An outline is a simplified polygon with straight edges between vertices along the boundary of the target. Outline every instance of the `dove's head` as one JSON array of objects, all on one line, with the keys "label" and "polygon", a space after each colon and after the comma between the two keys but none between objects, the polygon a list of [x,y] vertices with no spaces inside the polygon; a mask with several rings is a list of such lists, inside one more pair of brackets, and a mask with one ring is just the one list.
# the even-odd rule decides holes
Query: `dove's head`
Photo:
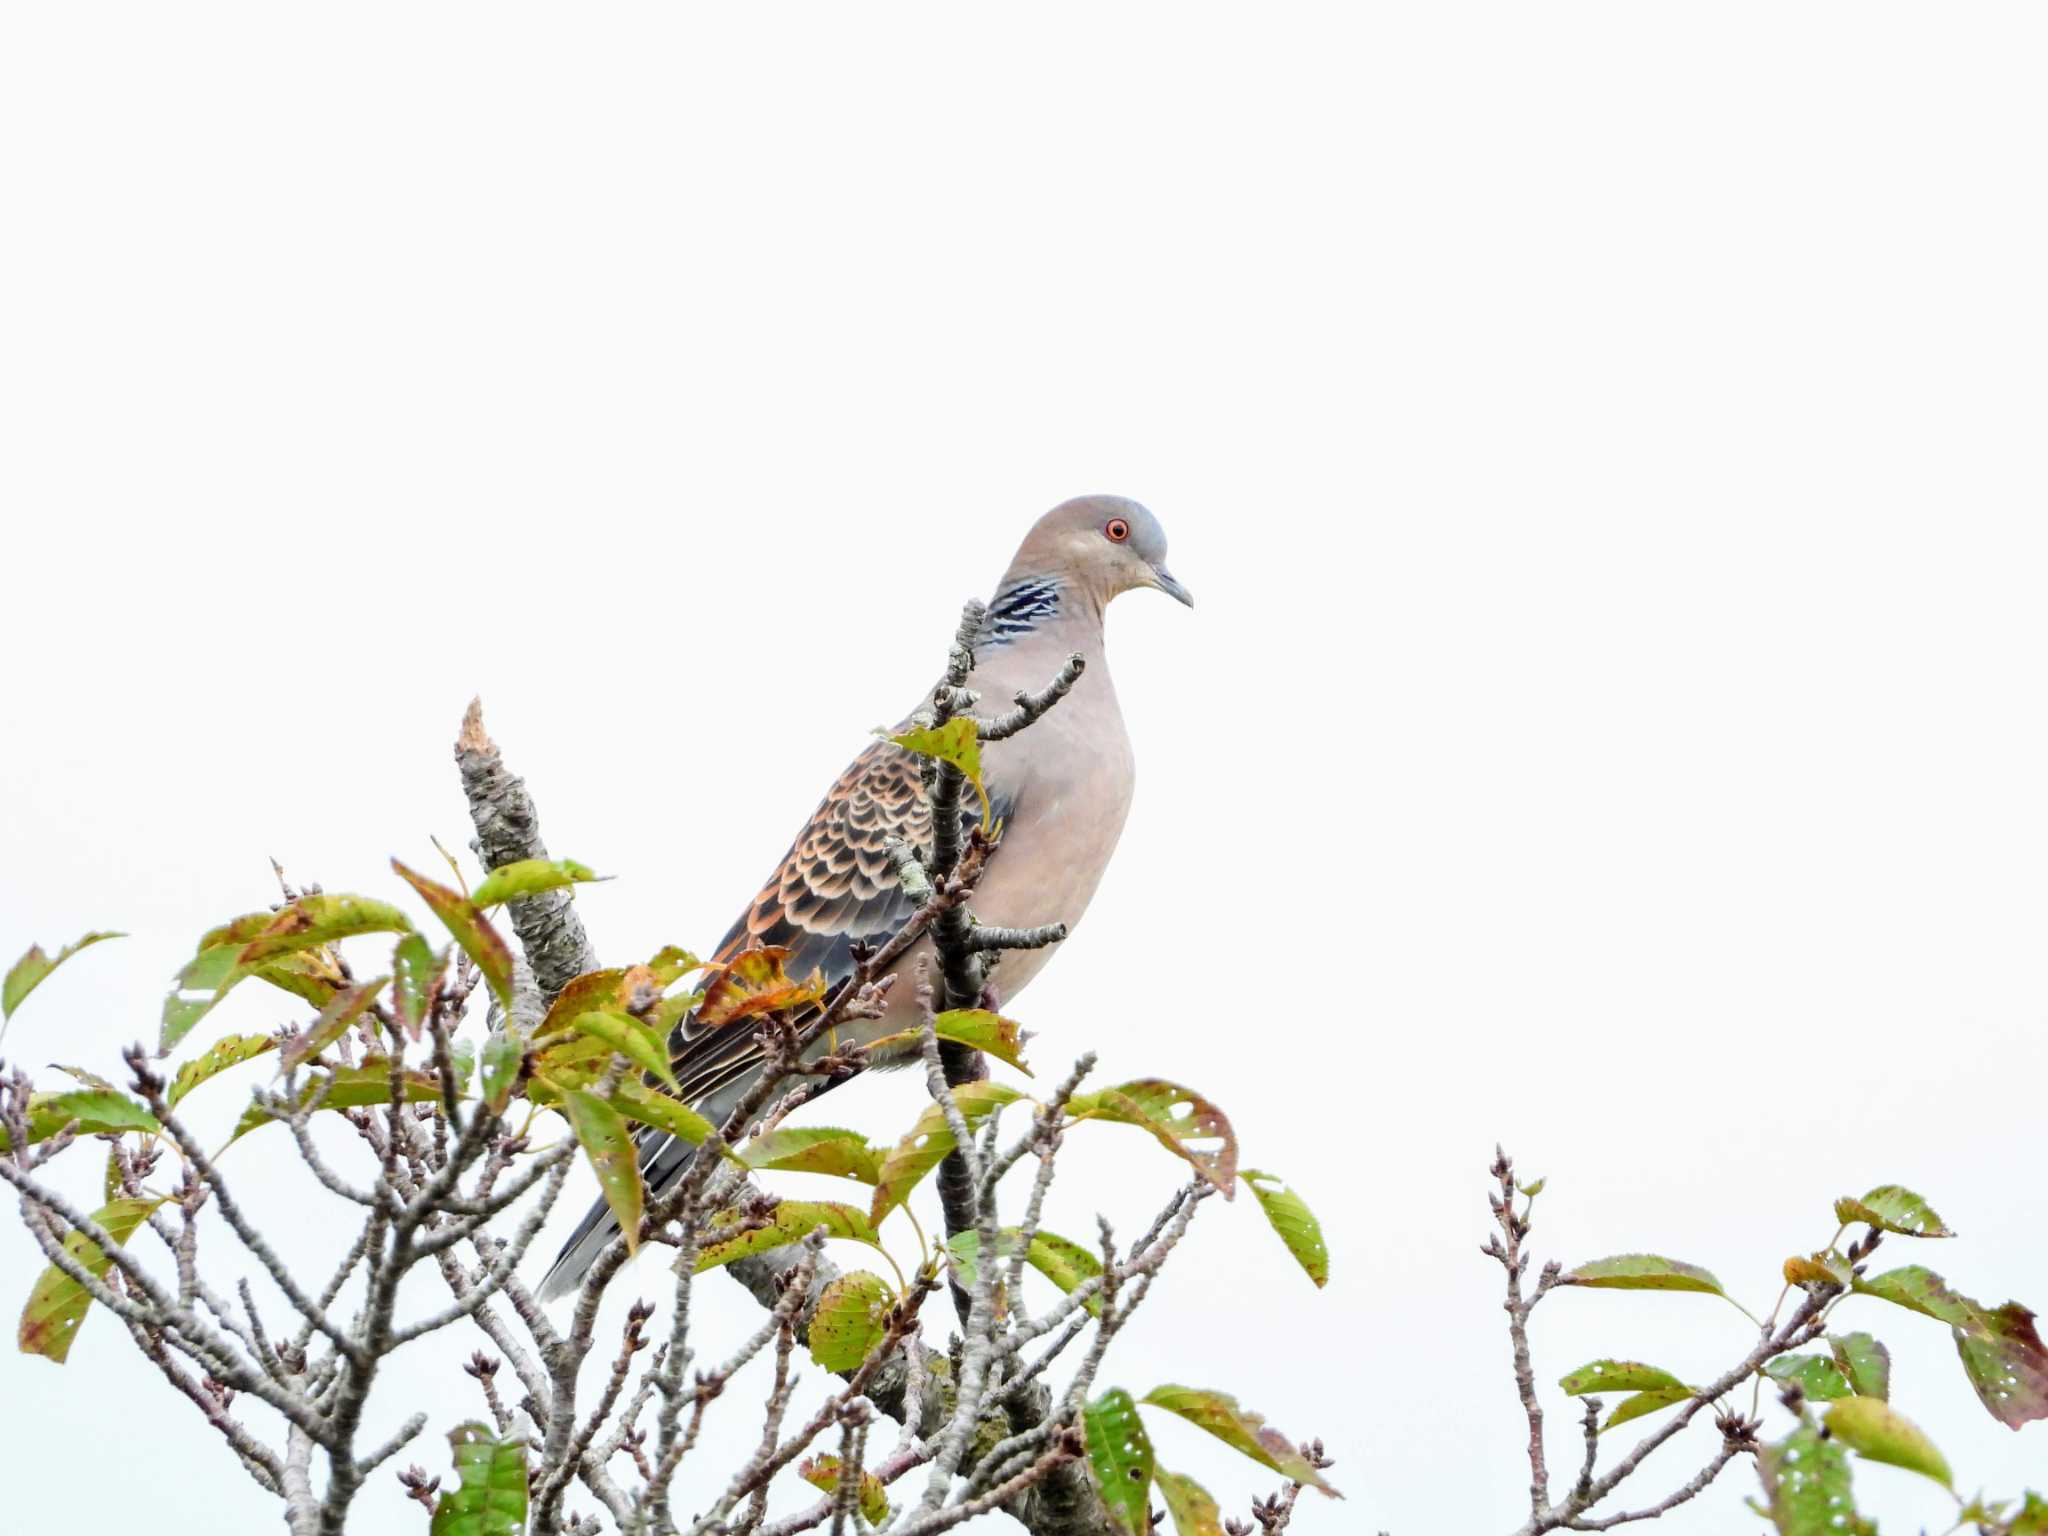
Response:
[{"label": "dove's head", "polygon": [[1140,503],[1117,496],[1095,495],[1068,500],[1042,516],[1028,534],[1011,566],[1011,577],[1048,576],[1083,587],[1102,604],[1123,592],[1143,587],[1156,588],[1192,608],[1192,596],[1167,568],[1167,539],[1158,519]]}]

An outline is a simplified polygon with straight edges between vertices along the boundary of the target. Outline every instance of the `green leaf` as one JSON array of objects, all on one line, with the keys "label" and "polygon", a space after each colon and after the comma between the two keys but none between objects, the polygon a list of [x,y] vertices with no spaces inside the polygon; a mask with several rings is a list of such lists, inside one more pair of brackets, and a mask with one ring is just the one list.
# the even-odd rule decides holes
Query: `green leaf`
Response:
[{"label": "green leaf", "polygon": [[449,1433],[458,1485],[440,1496],[432,1517],[429,1536],[521,1536],[525,1529],[528,1507],[528,1478],[526,1448],[523,1439],[500,1440],[482,1423],[467,1423]]},{"label": "green leaf", "polygon": [[177,1070],[167,1094],[168,1104],[174,1108],[195,1088],[223,1072],[275,1049],[278,1043],[275,1035],[227,1035],[215,1042],[202,1056],[182,1064]]},{"label": "green leaf", "polygon": [[2034,1327],[2034,1313],[2015,1301],[1993,1310],[1949,1289],[1940,1276],[1919,1266],[1908,1266],[1856,1283],[1855,1290],[1948,1323],[1967,1376],[1987,1410],[2002,1423],[2016,1429],[2029,1421],[2048,1418],[2048,1352]]},{"label": "green leaf", "polygon": [[622,1081],[614,1091],[610,1102],[623,1114],[639,1123],[659,1129],[691,1145],[701,1145],[716,1129],[708,1119],[685,1104],[636,1082]]},{"label": "green leaf", "polygon": [[470,1080],[475,1070],[477,1052],[475,1041],[464,1039],[452,1042],[449,1048],[451,1074],[458,1094],[466,1094]]},{"label": "green leaf", "polygon": [[482,1051],[482,1074],[480,1089],[484,1103],[493,1114],[504,1114],[518,1079],[525,1052],[525,1042],[511,1029],[492,1031],[485,1039]]},{"label": "green leaf", "polygon": [[1690,1388],[1682,1386],[1641,1391],[1624,1399],[1609,1415],[1601,1428],[1603,1433],[1619,1425],[1687,1401],[1693,1394]]},{"label": "green leaf", "polygon": [[1178,1536],[1226,1536],[1219,1507],[1205,1489],[1193,1479],[1155,1465],[1152,1477],[1164,1498]]},{"label": "green leaf", "polygon": [[93,931],[65,947],[53,958],[46,956],[39,946],[33,945],[17,961],[0,983],[0,1024],[10,1019],[25,998],[53,972],[70,958],[84,949],[101,942],[127,936],[122,933],[110,931]]},{"label": "green leaf", "polygon": [[864,1270],[838,1276],[821,1294],[809,1328],[808,1341],[813,1360],[823,1368],[836,1374],[855,1371],[886,1335],[888,1315],[895,1295],[883,1278]]},{"label": "green leaf", "polygon": [[1855,1513],[1849,1459],[1840,1444],[1825,1438],[1813,1426],[1802,1426],[1784,1441],[1763,1447],[1758,1456],[1759,1473],[1768,1502],[1768,1514],[1780,1536],[1850,1536],[1865,1528]]},{"label": "green leaf", "polygon": [[379,977],[336,993],[312,1024],[303,1032],[287,1041],[281,1053],[281,1066],[288,1071],[317,1055],[344,1035],[370,1006],[386,984],[388,978]]},{"label": "green leaf", "polygon": [[1597,1288],[1699,1292],[1726,1296],[1720,1282],[1705,1269],[1661,1256],[1648,1254],[1623,1254],[1583,1264],[1563,1275],[1559,1283]]},{"label": "green leaf", "polygon": [[1764,1374],[1782,1384],[1797,1384],[1809,1400],[1830,1401],[1853,1395],[1851,1384],[1842,1371],[1830,1357],[1816,1354],[1786,1354],[1767,1362],[1763,1368]]},{"label": "green leaf", "polygon": [[672,1087],[678,1086],[664,1043],[654,1038],[638,1020],[622,1012],[591,1010],[578,1015],[574,1027],[579,1034],[602,1042],[637,1066],[667,1082]]},{"label": "green leaf", "polygon": [[978,727],[969,716],[957,716],[939,726],[912,729],[898,734],[876,732],[908,752],[950,764],[973,786],[982,805],[982,829],[988,830],[992,814],[990,800],[983,781]]},{"label": "green leaf", "polygon": [[563,1094],[563,1109],[598,1178],[606,1201],[625,1238],[629,1252],[637,1249],[644,1199],[634,1140],[618,1110],[589,1091],[571,1089]]},{"label": "green leaf", "polygon": [[750,1256],[800,1241],[822,1226],[827,1237],[857,1241],[880,1250],[879,1240],[869,1219],[856,1208],[837,1202],[782,1201],[777,1202],[757,1227],[741,1211],[725,1210],[713,1218],[707,1242],[701,1249],[695,1270],[700,1273]]},{"label": "green leaf", "polygon": [[1129,1392],[1113,1388],[1085,1406],[1082,1417],[1089,1472],[1103,1503],[1117,1527],[1129,1536],[1146,1536],[1150,1529],[1150,1492],[1154,1468],[1154,1454],[1149,1438]]},{"label": "green leaf", "polygon": [[703,968],[706,963],[688,950],[678,946],[671,945],[663,947],[648,963],[648,968],[659,986],[666,988],[682,976]]},{"label": "green leaf", "polygon": [[1834,1209],[1837,1220],[1844,1225],[1860,1222],[1886,1232],[1929,1238],[1947,1238],[1955,1235],[1921,1196],[1898,1185],[1880,1185],[1858,1200],[1846,1197],[1836,1200]]},{"label": "green leaf", "polygon": [[[42,1356],[58,1363],[64,1362],[92,1301],[89,1292],[53,1263],[40,1276],[24,1309],[18,1329],[18,1347],[22,1353]],[[91,1217],[118,1244],[124,1245],[163,1199],[114,1199]],[[62,1250],[96,1277],[103,1276],[112,1262],[96,1243],[75,1230],[65,1237]]]},{"label": "green leaf", "polygon": [[[32,1145],[54,1137],[75,1121],[79,1137],[136,1130],[154,1133],[161,1128],[146,1107],[121,1092],[102,1089],[31,1094],[27,1110],[29,1140]],[[0,1151],[11,1150],[9,1133],[0,1127]]]},{"label": "green leaf", "polygon": [[[877,1226],[890,1211],[901,1205],[915,1186],[954,1149],[955,1143],[942,1106],[935,1101],[927,1107],[909,1133],[882,1160],[870,1217]],[[954,1087],[953,1097],[969,1127],[979,1124],[992,1111],[1023,1097],[1017,1090],[993,1081],[980,1081]]]},{"label": "green leaf", "polygon": [[2033,1492],[2028,1492],[2021,1508],[2008,1525],[2006,1536],[2048,1536],[2048,1500]]},{"label": "green leaf", "polygon": [[1561,1378],[1559,1385],[1568,1396],[1581,1396],[1602,1392],[1631,1392],[1675,1389],[1683,1393],[1688,1390],[1684,1383],[1667,1371],[1642,1362],[1602,1359],[1583,1366]]},{"label": "green leaf", "polygon": [[474,904],[455,890],[416,873],[394,857],[392,867],[418,893],[478,967],[502,1007],[509,1008],[512,1001],[513,961],[509,947]]},{"label": "green leaf", "polygon": [[[370,1056],[361,1063],[311,1075],[292,1102],[301,1107],[318,1100],[320,1111],[370,1107],[392,1102],[390,1061],[385,1056]],[[441,1095],[439,1080],[432,1072],[409,1068],[400,1075],[400,1093],[405,1102],[440,1103]],[[270,1111],[252,1102],[229,1137],[231,1142],[277,1119]]]},{"label": "green leaf", "polygon": [[1302,1199],[1277,1176],[1255,1170],[1243,1170],[1240,1176],[1252,1191],[1269,1223],[1292,1255],[1318,1288],[1325,1286],[1329,1273],[1328,1252],[1319,1222]]},{"label": "green leaf", "polygon": [[535,859],[516,861],[491,870],[469,899],[480,909],[532,896],[578,883],[599,881],[600,877],[587,867],[573,860]]},{"label": "green leaf", "polygon": [[244,969],[289,954],[320,947],[340,939],[371,932],[408,932],[413,925],[403,912],[388,903],[362,896],[319,893],[298,898],[271,915],[270,921],[245,944],[236,957],[236,964]]},{"label": "green leaf", "polygon": [[[872,1526],[880,1526],[889,1519],[891,1511],[885,1487],[875,1475],[864,1470],[860,1472],[856,1508],[861,1518]],[[829,1496],[837,1493],[842,1459],[830,1453],[808,1458],[797,1467],[798,1476]]]},{"label": "green leaf", "polygon": [[827,1127],[783,1127],[753,1138],[739,1153],[746,1166],[763,1171],[799,1171],[847,1178],[871,1187],[880,1180],[880,1155],[861,1134],[847,1129]]},{"label": "green leaf", "polygon": [[410,1038],[418,1040],[442,986],[449,954],[445,950],[437,954],[421,935],[415,932],[402,936],[394,949],[394,1002],[399,1020]]},{"label": "green leaf", "polygon": [[1332,1497],[1336,1492],[1285,1435],[1265,1424],[1262,1416],[1241,1408],[1229,1394],[1168,1384],[1154,1389],[1142,1401],[1174,1412],[1263,1465],[1290,1479],[1316,1488]]},{"label": "green leaf", "polygon": [[[1017,1022],[984,1008],[942,1011],[933,1021],[934,1032],[940,1040],[954,1042],[996,1057],[1030,1076],[1034,1075],[1022,1057],[1023,1029]],[[870,1042],[867,1049],[874,1052],[893,1047],[915,1046],[922,1037],[922,1027],[898,1032]]]},{"label": "green leaf", "polygon": [[182,968],[163,1004],[159,1051],[166,1054],[244,979],[255,977],[323,1008],[344,982],[331,954],[317,944],[300,951],[278,953],[258,963],[244,964],[241,958],[251,943],[265,936],[291,909],[246,914],[208,931],[199,941],[194,957]]},{"label": "green leaf", "polygon": [[1890,1358],[1886,1346],[1867,1333],[1857,1332],[1844,1335],[1828,1335],[1827,1340],[1835,1362],[1857,1395],[1884,1399],[1888,1397]]},{"label": "green leaf", "polygon": [[[1084,1282],[1101,1275],[1100,1257],[1072,1240],[1042,1230],[1034,1234],[1025,1256],[1026,1262],[1066,1294],[1071,1294]],[[950,1260],[962,1287],[971,1291],[978,1282],[980,1242],[978,1233],[970,1229],[954,1236],[947,1245]],[[1006,1262],[1014,1255],[1021,1230],[1015,1227],[1003,1229],[997,1233],[998,1264]],[[1088,1312],[1099,1317],[1102,1305],[1099,1290],[1083,1304]]]},{"label": "green leaf", "polygon": [[1160,1079],[1142,1079],[1073,1098],[1067,1109],[1071,1121],[1097,1119],[1135,1125],[1153,1134],[1164,1146],[1185,1159],[1228,1199],[1234,1197],[1238,1151],[1235,1136],[1228,1119],[1216,1105],[1188,1088]]},{"label": "green leaf", "polygon": [[1952,1474],[1943,1456],[1921,1430],[1884,1400],[1865,1397],[1846,1397],[1830,1405],[1823,1418],[1830,1435],[1866,1459],[1904,1468],[1921,1474],[1946,1487],[1952,1486]]}]

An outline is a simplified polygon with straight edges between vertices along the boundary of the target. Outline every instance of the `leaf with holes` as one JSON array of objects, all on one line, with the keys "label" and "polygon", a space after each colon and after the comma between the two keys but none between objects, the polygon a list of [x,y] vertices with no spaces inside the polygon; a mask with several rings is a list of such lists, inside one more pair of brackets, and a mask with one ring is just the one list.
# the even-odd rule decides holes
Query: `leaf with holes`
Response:
[{"label": "leaf with holes", "polygon": [[1851,1383],[1831,1357],[1815,1354],[1786,1354],[1767,1362],[1763,1368],[1764,1374],[1783,1385],[1797,1385],[1809,1400],[1831,1401],[1852,1395]]},{"label": "leaf with holes", "polygon": [[1867,1333],[1858,1332],[1845,1335],[1828,1335],[1827,1340],[1835,1363],[1857,1395],[1884,1399],[1888,1397],[1890,1355],[1885,1345]]},{"label": "leaf with holes", "polygon": [[1824,1416],[1825,1426],[1832,1436],[1867,1460],[1880,1462],[1920,1473],[1945,1487],[1952,1486],[1952,1475],[1944,1457],[1923,1432],[1884,1400],[1848,1396],[1832,1404]]},{"label": "leaf with holes", "polygon": [[84,949],[107,940],[125,937],[122,933],[110,931],[93,931],[60,950],[54,958],[47,956],[37,944],[30,947],[0,981],[0,1023],[7,1021],[31,992],[56,969]]},{"label": "leaf with holes", "polygon": [[[877,1224],[908,1197],[909,1192],[953,1150],[956,1145],[942,1106],[936,1102],[929,1105],[903,1140],[883,1157],[869,1219]],[[979,1124],[991,1111],[1022,1098],[1016,1090],[992,1080],[963,1084],[953,1088],[953,1097],[969,1127]]]},{"label": "leaf with holes", "polygon": [[828,1371],[843,1373],[855,1371],[887,1334],[887,1319],[895,1294],[881,1277],[864,1270],[840,1275],[821,1293],[809,1329],[808,1340],[813,1361]]},{"label": "leaf with holes", "polygon": [[[91,1303],[89,1291],[53,1263],[41,1274],[24,1309],[18,1329],[18,1348],[24,1353],[64,1362]],[[123,1246],[163,1199],[114,1199],[91,1217],[116,1243]],[[95,1277],[104,1276],[112,1261],[92,1240],[74,1230],[63,1240],[63,1251]]]},{"label": "leaf with holes", "polygon": [[647,967],[658,985],[664,988],[672,984],[682,976],[703,968],[706,963],[689,951],[679,946],[670,945],[663,948],[649,961]]},{"label": "leaf with holes", "polygon": [[1693,1395],[1690,1388],[1680,1387],[1640,1391],[1624,1399],[1609,1415],[1600,1428],[1603,1433],[1617,1426],[1685,1402]]},{"label": "leaf with holes", "polygon": [[638,1168],[634,1140],[617,1108],[585,1090],[570,1090],[563,1094],[563,1110],[598,1179],[605,1199],[626,1240],[628,1252],[637,1248],[645,1192]]},{"label": "leaf with holes", "polygon": [[1599,1392],[1631,1392],[1676,1389],[1682,1392],[1686,1390],[1684,1383],[1667,1371],[1641,1362],[1603,1359],[1583,1366],[1561,1378],[1559,1385],[1568,1396],[1582,1396]]},{"label": "leaf with holes", "polygon": [[1118,1528],[1130,1536],[1146,1536],[1150,1529],[1150,1493],[1155,1459],[1149,1438],[1129,1392],[1114,1388],[1084,1406],[1082,1422],[1090,1474],[1103,1503]]},{"label": "leaf with holes", "polygon": [[1596,1288],[1699,1292],[1725,1296],[1720,1282],[1708,1271],[1699,1267],[1653,1254],[1625,1254],[1592,1261],[1565,1273],[1559,1283]]},{"label": "leaf with holes", "polygon": [[513,961],[509,947],[472,901],[459,892],[415,872],[394,857],[391,868],[412,886],[477,966],[501,1006],[509,1009],[512,1001]]},{"label": "leaf with holes", "polygon": [[1241,1408],[1230,1394],[1175,1385],[1154,1388],[1142,1401],[1174,1412],[1252,1459],[1290,1479],[1316,1488],[1331,1497],[1338,1495],[1286,1436],[1267,1425],[1260,1415]]},{"label": "leaf with holes", "polygon": [[485,1424],[471,1422],[449,1433],[458,1485],[439,1496],[431,1521],[430,1536],[519,1536],[525,1530],[528,1507],[528,1477],[526,1448],[523,1439],[499,1440]]},{"label": "leaf with holes", "polygon": [[389,979],[380,977],[337,992],[306,1031],[287,1040],[281,1053],[281,1064],[285,1070],[293,1069],[315,1056],[342,1037],[371,1005]]},{"label": "leaf with holes", "polygon": [[876,732],[904,750],[952,765],[974,789],[981,803],[983,830],[989,830],[992,813],[990,799],[983,782],[979,730],[972,718],[960,715],[936,727],[915,728],[898,734]]},{"label": "leaf with holes", "polygon": [[1840,1443],[1824,1438],[1815,1427],[1803,1426],[1782,1442],[1765,1446],[1758,1454],[1758,1469],[1768,1503],[1767,1513],[1780,1536],[1852,1536],[1864,1528],[1854,1509],[1849,1461]]},{"label": "leaf with holes", "polygon": [[246,1034],[225,1036],[218,1040],[201,1056],[180,1066],[170,1084],[167,1096],[170,1106],[175,1107],[193,1090],[221,1073],[275,1049],[278,1042],[275,1036]]},{"label": "leaf with holes", "polygon": [[774,1202],[758,1225],[743,1211],[726,1210],[713,1219],[695,1268],[700,1273],[753,1255],[798,1242],[822,1226],[827,1237],[861,1242],[880,1251],[880,1242],[869,1219],[856,1208],[837,1202],[784,1201]]},{"label": "leaf with holes", "polygon": [[1076,1121],[1095,1119],[1135,1125],[1147,1131],[1175,1154],[1184,1158],[1228,1199],[1234,1198],[1238,1151],[1234,1133],[1226,1116],[1215,1104],[1188,1088],[1160,1079],[1142,1079],[1073,1098],[1068,1105],[1069,1118]]},{"label": "leaf with holes", "polygon": [[[1017,1022],[984,1008],[942,1011],[932,1022],[938,1039],[963,1045],[997,1058],[1030,1076],[1032,1072],[1022,1057],[1024,1032]],[[922,1028],[900,1031],[869,1043],[868,1050],[875,1052],[892,1047],[915,1046],[922,1037]]]},{"label": "leaf with holes", "polygon": [[1178,1536],[1226,1536],[1220,1510],[1215,1501],[1201,1485],[1191,1478],[1175,1473],[1155,1464],[1153,1478],[1164,1499]]},{"label": "leaf with holes", "polygon": [[849,1179],[872,1187],[880,1181],[880,1154],[858,1131],[829,1127],[782,1127],[753,1138],[741,1151],[741,1160],[749,1167],[763,1171],[800,1171]]},{"label": "leaf with holes", "polygon": [[[370,1056],[358,1065],[312,1074],[292,1102],[301,1107],[317,1103],[317,1111],[370,1107],[393,1102],[391,1065],[388,1057]],[[403,1101],[417,1103],[440,1103],[442,1093],[437,1075],[425,1070],[406,1069],[399,1078],[399,1091]],[[279,1118],[253,1102],[241,1117],[230,1138],[231,1142]]]},{"label": "leaf with holes", "polygon": [[1907,1266],[1854,1284],[1857,1293],[1873,1296],[1949,1324],[1968,1379],[1992,1417],[2015,1429],[2030,1421],[2048,1418],[2048,1352],[2033,1325],[2034,1313],[2015,1301],[1993,1310],[1949,1289],[1940,1276],[1919,1266]]},{"label": "leaf with holes", "polygon": [[1898,1185],[1880,1185],[1859,1199],[1845,1197],[1835,1201],[1834,1212],[1840,1224],[1864,1223],[1881,1231],[1925,1238],[1949,1238],[1955,1235],[1921,1196]]},{"label": "leaf with holes", "polygon": [[1243,1170],[1240,1176],[1252,1191],[1264,1215],[1289,1252],[1317,1287],[1327,1284],[1329,1272],[1328,1252],[1319,1222],[1302,1199],[1277,1176],[1255,1170]]},{"label": "leaf with holes", "polygon": [[479,910],[579,883],[594,882],[603,879],[587,867],[573,860],[536,858],[517,861],[492,869],[469,898]]},{"label": "leaf with holes", "polygon": [[[161,1128],[144,1105],[120,1092],[107,1089],[88,1089],[55,1093],[32,1093],[27,1108],[27,1126],[30,1145],[46,1141],[75,1122],[77,1135],[84,1136],[135,1130],[154,1133]],[[0,1151],[11,1151],[10,1134],[0,1127]]]},{"label": "leaf with holes", "polygon": [[722,1028],[766,1013],[808,1006],[823,996],[825,988],[821,973],[815,970],[803,981],[792,981],[783,970],[790,951],[782,946],[760,946],[741,953],[714,976],[697,1008],[697,1023],[700,1028]]},{"label": "leaf with holes", "polygon": [[[1034,1234],[1025,1254],[1025,1261],[1066,1294],[1072,1294],[1080,1285],[1101,1275],[1100,1257],[1070,1239],[1042,1230]],[[958,1234],[947,1243],[949,1261],[962,1287],[971,1291],[978,1281],[980,1244],[979,1233],[969,1230]],[[1007,1227],[997,1233],[998,1263],[1007,1263],[1014,1255],[1021,1230]],[[1083,1303],[1091,1315],[1100,1315],[1102,1305],[1099,1290]]]},{"label": "leaf with holes", "polygon": [[[889,1519],[891,1511],[885,1488],[879,1478],[863,1469],[859,1476],[856,1507],[861,1519],[871,1526],[880,1526]],[[800,1478],[829,1496],[835,1494],[839,1485],[841,1458],[831,1454],[823,1454],[805,1459],[796,1470]]]}]

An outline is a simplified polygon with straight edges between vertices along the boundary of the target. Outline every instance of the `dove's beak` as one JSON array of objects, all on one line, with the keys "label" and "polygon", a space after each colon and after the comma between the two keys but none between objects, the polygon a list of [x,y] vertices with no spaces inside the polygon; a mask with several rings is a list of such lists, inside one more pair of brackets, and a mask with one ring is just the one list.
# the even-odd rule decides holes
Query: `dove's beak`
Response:
[{"label": "dove's beak", "polygon": [[1153,579],[1151,585],[1190,608],[1194,607],[1194,600],[1189,590],[1163,566],[1152,566]]}]

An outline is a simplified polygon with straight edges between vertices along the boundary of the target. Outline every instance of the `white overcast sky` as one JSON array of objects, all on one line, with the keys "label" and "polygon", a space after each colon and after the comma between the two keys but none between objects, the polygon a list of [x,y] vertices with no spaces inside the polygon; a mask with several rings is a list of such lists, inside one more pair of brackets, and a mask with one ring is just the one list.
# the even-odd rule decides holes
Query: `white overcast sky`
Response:
[{"label": "white overcast sky", "polygon": [[[204,925],[270,899],[269,856],[303,879],[390,894],[385,862],[467,834],[448,748],[470,694],[541,802],[551,845],[619,877],[582,900],[608,958],[715,942],[843,760],[930,681],[961,599],[986,592],[1033,515],[1083,489],[1134,495],[1161,515],[1196,612],[1141,593],[1117,605],[1110,648],[1142,771],[1129,833],[1085,928],[1019,1005],[1043,1072],[1092,1047],[1112,1075],[1167,1074],[1221,1100],[1252,1164],[1294,1179],[1327,1223],[1335,1278],[1313,1292],[1245,1206],[1210,1213],[1105,1378],[1215,1385],[1331,1447],[1348,1504],[1305,1510],[1304,1532],[1506,1531],[1526,1496],[1495,1269],[1477,1253],[1493,1141],[1549,1180],[1535,1241],[1567,1262],[1648,1247],[1711,1266],[1754,1308],[1770,1304],[1781,1259],[1828,1238],[1832,1198],[1889,1180],[1923,1189],[1964,1237],[1918,1257],[1979,1299],[2048,1305],[2040,1124],[2048,1003],[2048,397],[2048,17],[2032,5],[1030,7],[10,6],[0,13],[1,949],[127,928],[51,981],[13,1025],[10,1054],[110,1068]],[[100,1317],[64,1367],[0,1354],[9,1508],[26,1530],[67,1523],[81,1485],[168,1533],[264,1528],[268,1507]],[[1541,1377],[1611,1353],[1704,1379],[1745,1347],[1746,1324],[1710,1298],[1563,1294],[1537,1314]],[[1860,1307],[1897,1345],[1894,1401],[1937,1436],[1966,1486],[2009,1491],[2048,1464],[2048,1425],[2012,1434],[1981,1413],[1937,1325]],[[1142,1139],[1109,1130],[1080,1149],[1053,1223],[1085,1236],[1097,1207],[1138,1228],[1176,1174]],[[287,1160],[253,1154],[234,1171],[318,1252],[340,1240]],[[445,1361],[393,1380],[373,1418],[470,1416],[472,1387]],[[1859,1485],[1891,1529],[1953,1518],[1933,1486],[1872,1466]],[[1264,1482],[1169,1427],[1160,1451],[1238,1505]],[[850,1088],[830,1115],[887,1134],[915,1112],[901,1077]],[[17,1308],[37,1264],[23,1234],[0,1222],[0,1310]],[[1672,1531],[1739,1528],[1743,1469]],[[1659,1495],[1712,1450],[1703,1426],[1652,1464]],[[417,1525],[386,1475],[361,1508],[375,1529]],[[751,1304],[713,1285],[706,1328],[737,1329]],[[244,995],[224,1021],[270,1028],[285,1008]]]}]

